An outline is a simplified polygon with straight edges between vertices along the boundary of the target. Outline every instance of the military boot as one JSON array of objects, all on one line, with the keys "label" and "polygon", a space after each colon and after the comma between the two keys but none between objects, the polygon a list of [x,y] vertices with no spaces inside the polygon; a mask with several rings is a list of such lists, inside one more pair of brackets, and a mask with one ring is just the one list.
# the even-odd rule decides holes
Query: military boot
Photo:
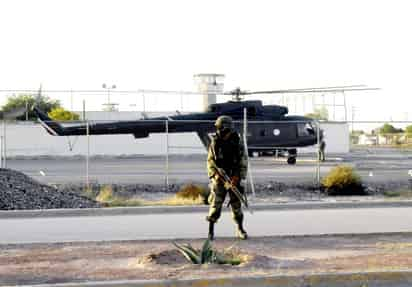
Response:
[{"label": "military boot", "polygon": [[209,222],[209,228],[208,235],[208,239],[212,241],[214,240],[214,224],[216,223],[212,222]]},{"label": "military boot", "polygon": [[239,239],[246,240],[248,237],[248,235],[246,231],[244,230],[243,225],[243,217],[240,218],[236,220],[237,229],[236,234]]}]

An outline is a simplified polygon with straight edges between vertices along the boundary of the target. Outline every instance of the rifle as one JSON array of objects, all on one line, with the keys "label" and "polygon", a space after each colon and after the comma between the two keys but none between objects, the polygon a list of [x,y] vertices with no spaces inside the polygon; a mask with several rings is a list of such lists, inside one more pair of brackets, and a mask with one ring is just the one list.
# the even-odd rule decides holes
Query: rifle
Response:
[{"label": "rifle", "polygon": [[223,180],[226,189],[226,186],[229,186],[230,189],[241,202],[250,213],[253,214],[253,210],[249,206],[246,194],[242,194],[236,186],[231,183],[231,179],[223,169],[218,167],[215,164],[214,166],[215,168],[217,173],[219,174],[221,180]]}]

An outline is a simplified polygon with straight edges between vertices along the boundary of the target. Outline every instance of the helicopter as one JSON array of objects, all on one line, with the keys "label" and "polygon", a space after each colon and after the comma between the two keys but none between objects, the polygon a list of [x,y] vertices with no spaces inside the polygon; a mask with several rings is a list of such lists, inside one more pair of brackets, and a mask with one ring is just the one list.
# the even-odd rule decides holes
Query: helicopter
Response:
[{"label": "helicopter", "polygon": [[56,136],[73,136],[119,134],[132,134],[136,139],[148,137],[151,133],[180,133],[195,132],[206,149],[211,141],[210,133],[215,132],[214,122],[221,115],[231,116],[234,121],[234,129],[243,135],[244,131],[244,121],[251,123],[256,122],[256,124],[248,124],[246,138],[249,155],[257,154],[287,154],[287,164],[296,164],[297,148],[316,145],[324,137],[323,132],[317,125],[316,121],[312,118],[296,115],[288,115],[288,107],[279,105],[265,105],[259,100],[244,100],[244,96],[260,94],[309,93],[317,93],[373,90],[362,85],[344,86],[266,91],[245,91],[238,88],[222,94],[232,96],[232,100],[222,103],[210,104],[205,112],[182,114],[178,113],[175,115],[149,118],[145,115],[143,119],[127,121],[94,122],[65,125],[53,120],[35,105],[33,109],[39,121],[49,134]]}]

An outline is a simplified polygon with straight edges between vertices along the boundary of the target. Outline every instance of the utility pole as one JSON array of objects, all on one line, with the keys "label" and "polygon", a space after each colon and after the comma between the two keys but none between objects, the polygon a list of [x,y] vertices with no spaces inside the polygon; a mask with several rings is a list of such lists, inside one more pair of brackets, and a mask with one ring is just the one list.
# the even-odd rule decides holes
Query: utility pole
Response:
[{"label": "utility pole", "polygon": [[355,129],[354,128],[354,124],[356,112],[358,111],[358,108],[354,106],[351,106],[351,115],[352,127],[352,131],[353,133]]},{"label": "utility pole", "polygon": [[346,99],[346,95],[344,91],[342,91],[344,103],[344,110],[345,114],[344,117],[346,123],[347,121],[347,108]]},{"label": "utility pole", "polygon": [[143,112],[146,112],[146,108],[145,95],[143,91],[142,94],[142,98]]},{"label": "utility pole", "polygon": [[71,108],[70,106],[71,110],[71,120],[73,121],[74,114],[73,107],[73,91],[71,88],[70,93],[70,104]]},{"label": "utility pole", "polygon": [[83,100],[83,105],[82,116],[82,120],[85,121],[86,119],[86,110],[85,112],[86,107],[86,103],[84,99]]},{"label": "utility pole", "polygon": [[28,120],[28,107],[29,109],[28,105],[28,101],[26,99],[25,105],[25,109],[26,109],[25,113],[26,117],[25,116],[26,123]]}]

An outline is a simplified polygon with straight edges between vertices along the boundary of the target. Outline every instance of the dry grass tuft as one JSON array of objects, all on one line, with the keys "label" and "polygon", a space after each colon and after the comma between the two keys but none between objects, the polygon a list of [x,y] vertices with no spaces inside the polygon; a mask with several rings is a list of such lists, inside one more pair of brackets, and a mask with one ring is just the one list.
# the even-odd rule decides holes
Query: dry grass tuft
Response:
[{"label": "dry grass tuft", "polygon": [[203,198],[208,192],[207,188],[204,187],[199,185],[191,184],[187,184],[189,185],[185,185],[176,193],[176,197],[178,198],[185,199],[197,200],[200,196],[201,197]]},{"label": "dry grass tuft", "polygon": [[201,197],[195,198],[197,199],[187,198],[181,198],[176,195],[169,198],[163,199],[164,200],[150,202],[152,206],[153,205],[159,205],[170,206],[189,205],[198,205],[203,204],[203,201]]},{"label": "dry grass tuft", "polygon": [[96,201],[103,203],[113,201],[114,199],[113,191],[111,186],[104,186],[100,191],[97,196],[96,199]]},{"label": "dry grass tuft", "polygon": [[138,199],[129,199],[114,195],[114,193],[111,186],[104,186],[100,191],[97,196],[95,200],[103,204],[107,207],[121,207],[140,206],[144,205],[143,201],[142,201]]},{"label": "dry grass tuft", "polygon": [[204,192],[204,189],[198,188],[195,186],[187,189],[183,189],[183,192],[175,195],[165,199],[161,200],[153,201],[143,200],[135,198],[127,198],[116,195],[113,190],[111,186],[104,186],[98,193],[94,200],[102,204],[106,207],[121,207],[144,206],[169,206],[192,205],[199,205],[203,203],[202,197],[200,195],[201,192]]}]

